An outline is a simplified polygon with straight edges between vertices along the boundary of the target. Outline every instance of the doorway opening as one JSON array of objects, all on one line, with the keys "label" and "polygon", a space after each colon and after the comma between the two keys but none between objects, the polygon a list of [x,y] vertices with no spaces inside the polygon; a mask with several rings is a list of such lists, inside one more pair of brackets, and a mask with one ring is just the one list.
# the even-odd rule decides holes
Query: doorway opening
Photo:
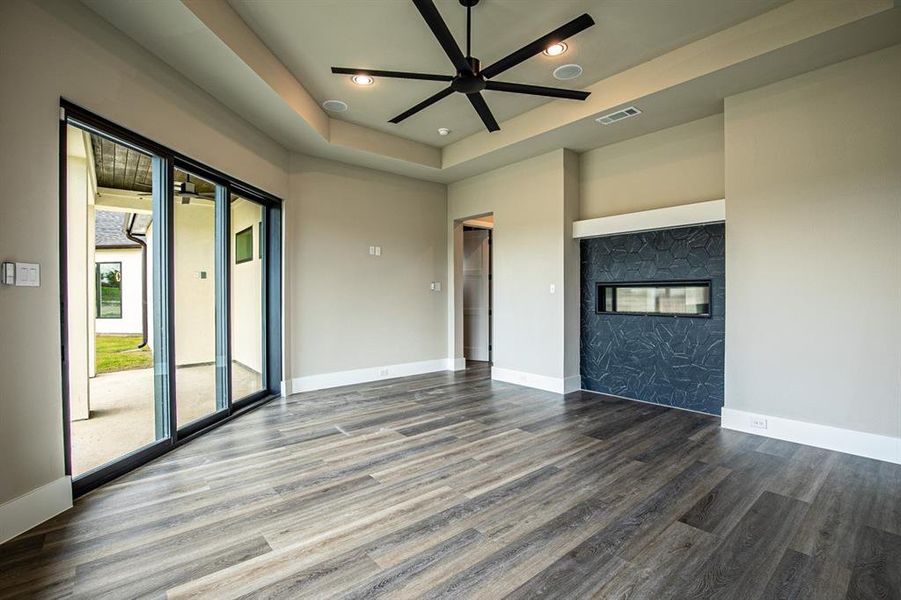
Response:
[{"label": "doorway opening", "polygon": [[492,274],[493,264],[492,249],[494,220],[491,214],[463,221],[462,260],[463,288],[462,300],[463,342],[464,357],[467,363],[491,363],[493,350],[493,279]]}]

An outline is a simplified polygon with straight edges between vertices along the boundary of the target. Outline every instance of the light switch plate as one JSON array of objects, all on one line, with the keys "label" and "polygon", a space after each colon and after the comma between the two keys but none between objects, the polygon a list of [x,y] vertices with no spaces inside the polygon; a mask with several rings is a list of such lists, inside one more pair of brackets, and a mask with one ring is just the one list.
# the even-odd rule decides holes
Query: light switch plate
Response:
[{"label": "light switch plate", "polygon": [[0,272],[0,283],[11,286],[15,285],[15,263],[9,262],[3,262]]},{"label": "light switch plate", "polygon": [[15,263],[15,286],[34,287],[40,287],[40,264],[34,263]]}]

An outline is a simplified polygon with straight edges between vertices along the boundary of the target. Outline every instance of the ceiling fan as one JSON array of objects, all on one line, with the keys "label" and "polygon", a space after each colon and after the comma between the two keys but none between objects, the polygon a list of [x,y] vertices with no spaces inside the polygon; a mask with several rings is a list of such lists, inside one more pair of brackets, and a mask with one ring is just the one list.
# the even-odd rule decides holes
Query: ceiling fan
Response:
[{"label": "ceiling fan", "polygon": [[492,78],[551,47],[595,24],[587,12],[483,69],[479,60],[471,55],[471,8],[478,4],[479,0],[458,0],[467,10],[466,51],[465,57],[451,34],[432,0],[412,0],[456,70],[456,76],[394,71],[332,67],[332,73],[339,74],[451,82],[449,86],[388,121],[397,124],[455,92],[465,94],[489,131],[499,131],[499,126],[480,92],[486,90],[516,93],[577,100],[586,100],[590,92],[523,84],[493,81]]}]

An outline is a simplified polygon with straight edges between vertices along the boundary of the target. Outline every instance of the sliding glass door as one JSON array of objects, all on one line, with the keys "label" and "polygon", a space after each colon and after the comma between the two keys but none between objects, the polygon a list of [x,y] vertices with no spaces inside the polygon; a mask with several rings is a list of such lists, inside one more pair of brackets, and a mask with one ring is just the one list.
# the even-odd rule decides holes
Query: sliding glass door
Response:
[{"label": "sliding glass door", "polygon": [[216,300],[217,288],[224,282],[218,281],[216,267],[216,183],[177,168],[174,173],[173,223],[174,240],[174,309],[175,333],[174,348],[177,427],[180,428],[227,408],[226,404],[218,400],[216,364],[217,348],[217,319]]},{"label": "sliding glass door", "polygon": [[64,400],[67,473],[72,474],[75,494],[82,493],[160,455],[255,404],[278,395],[281,374],[280,303],[280,200],[65,102],[60,134],[61,263]]}]

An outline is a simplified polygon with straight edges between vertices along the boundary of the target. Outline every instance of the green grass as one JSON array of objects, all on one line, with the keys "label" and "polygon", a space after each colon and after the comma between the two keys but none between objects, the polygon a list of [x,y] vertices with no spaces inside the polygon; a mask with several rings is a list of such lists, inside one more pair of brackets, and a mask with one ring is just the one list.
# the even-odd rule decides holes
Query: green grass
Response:
[{"label": "green grass", "polygon": [[96,337],[96,373],[106,373],[134,369],[151,368],[153,363],[151,351],[146,347],[140,350],[136,349],[143,339],[140,335],[123,335],[99,334]]}]

